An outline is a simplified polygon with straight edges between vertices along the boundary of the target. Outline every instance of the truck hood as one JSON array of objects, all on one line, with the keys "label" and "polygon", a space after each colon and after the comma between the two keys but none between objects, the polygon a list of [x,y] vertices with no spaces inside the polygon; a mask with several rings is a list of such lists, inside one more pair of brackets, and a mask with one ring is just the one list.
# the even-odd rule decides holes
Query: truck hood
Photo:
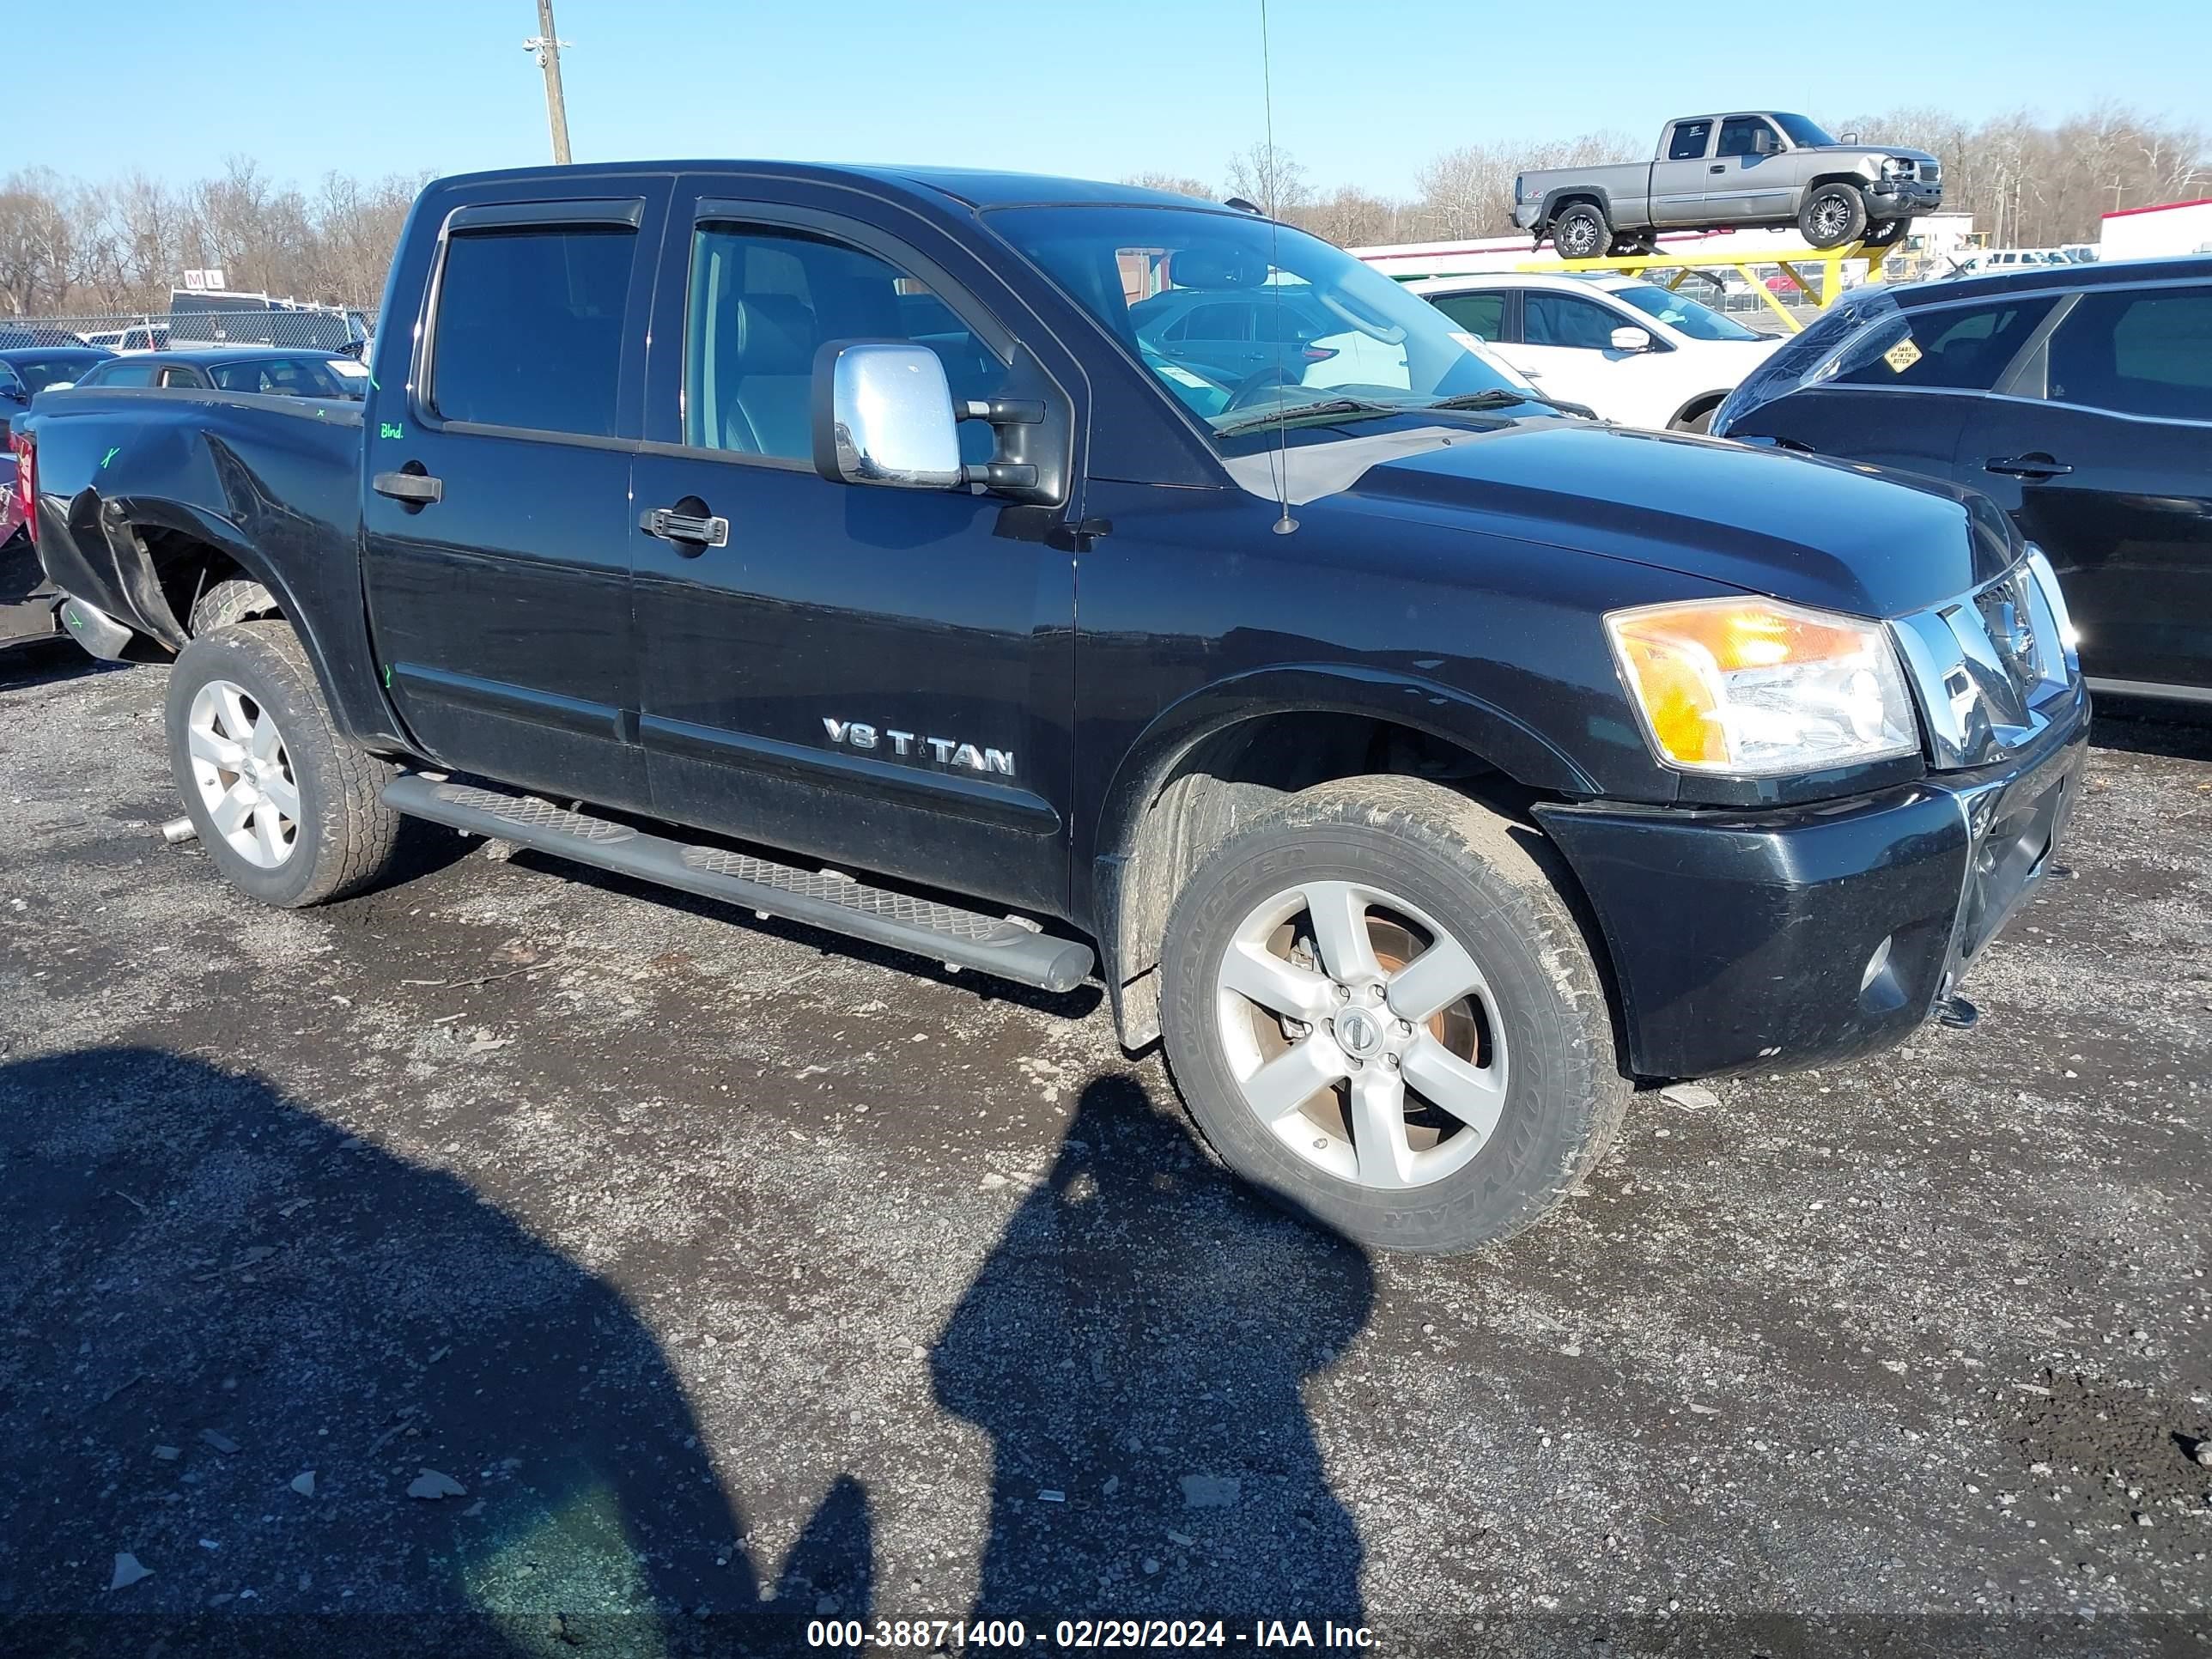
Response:
[{"label": "truck hood", "polygon": [[1996,504],[1972,491],[1881,470],[1692,436],[1547,421],[1482,433],[1455,432],[1431,448],[1411,447],[1412,432],[1342,490],[1345,505],[1664,568],[1779,599],[1870,617],[1895,617],[1960,595],[2002,573],[2021,551],[2016,535]]},{"label": "truck hood", "polygon": [[1928,152],[1914,149],[1875,143],[1857,143],[1802,147],[1804,153],[1838,155],[1888,157],[1910,160],[1925,165],[1940,165],[1937,158]]}]

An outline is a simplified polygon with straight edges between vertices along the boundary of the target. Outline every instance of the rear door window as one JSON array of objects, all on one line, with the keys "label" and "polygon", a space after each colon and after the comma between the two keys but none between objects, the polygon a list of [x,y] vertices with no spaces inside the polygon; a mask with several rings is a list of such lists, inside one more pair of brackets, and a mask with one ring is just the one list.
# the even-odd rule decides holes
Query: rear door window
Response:
[{"label": "rear door window", "polygon": [[1700,159],[1705,155],[1713,125],[1710,119],[1679,123],[1673,128],[1667,158],[1674,161]]},{"label": "rear door window", "polygon": [[112,362],[102,365],[97,372],[97,385],[149,388],[153,386],[158,366],[147,363],[126,363]]},{"label": "rear door window", "polygon": [[2039,295],[1988,305],[1901,311],[1905,331],[1894,343],[1852,362],[1835,377],[1838,384],[1877,386],[1910,386],[1978,392],[1990,391],[2055,302],[2055,296]]},{"label": "rear door window", "polygon": [[1498,343],[1504,337],[1505,295],[1494,292],[1437,295],[1431,301],[1460,329],[1474,335],[1486,343]]},{"label": "rear door window", "polygon": [[2086,294],[2051,336],[2046,393],[2051,399],[2152,418],[2212,422],[2212,288],[2196,289],[2091,293]]},{"label": "rear door window", "polygon": [[439,285],[429,401],[441,419],[586,435],[615,436],[624,319],[635,246],[635,231],[614,226],[568,225],[459,232],[449,239]]}]

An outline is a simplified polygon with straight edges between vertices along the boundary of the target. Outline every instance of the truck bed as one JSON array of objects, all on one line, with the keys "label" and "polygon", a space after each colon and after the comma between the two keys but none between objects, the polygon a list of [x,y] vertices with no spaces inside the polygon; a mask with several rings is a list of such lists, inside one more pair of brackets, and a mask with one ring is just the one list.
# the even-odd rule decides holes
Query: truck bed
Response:
[{"label": "truck bed", "polygon": [[334,714],[348,734],[374,750],[401,746],[376,678],[361,599],[359,479],[363,428],[361,404],[199,389],[100,388],[42,392],[18,425],[35,444],[40,566],[61,589],[172,648],[183,645],[191,608],[204,580],[174,580],[169,568],[186,548],[215,548],[240,576],[262,582],[295,624],[330,689]]}]

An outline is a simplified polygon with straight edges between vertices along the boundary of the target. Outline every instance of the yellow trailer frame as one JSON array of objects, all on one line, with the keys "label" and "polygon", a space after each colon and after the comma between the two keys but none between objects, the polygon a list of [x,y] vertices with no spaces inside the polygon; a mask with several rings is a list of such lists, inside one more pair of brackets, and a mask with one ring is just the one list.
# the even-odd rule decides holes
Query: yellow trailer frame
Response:
[{"label": "yellow trailer frame", "polygon": [[[1802,291],[1812,295],[1816,309],[1826,309],[1842,292],[1841,267],[1847,259],[1865,259],[1869,283],[1883,280],[1887,263],[1895,244],[1871,246],[1860,241],[1803,253],[1788,250],[1765,254],[1659,253],[1522,262],[1516,269],[1528,272],[1603,272],[1632,274],[1667,269],[1677,272],[1665,285],[1672,292],[1696,270],[1735,270],[1793,333],[1802,327],[1795,315],[1754,273],[1754,266],[1774,265],[1788,275]],[[1821,279],[1816,287],[1797,269],[1800,265],[1819,268]]]}]

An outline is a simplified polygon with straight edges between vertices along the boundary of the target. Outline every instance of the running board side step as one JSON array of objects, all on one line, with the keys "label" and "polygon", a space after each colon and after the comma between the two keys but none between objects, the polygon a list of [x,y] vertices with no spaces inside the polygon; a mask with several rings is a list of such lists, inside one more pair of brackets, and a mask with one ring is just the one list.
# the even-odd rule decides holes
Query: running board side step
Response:
[{"label": "running board side step", "polygon": [[398,811],[644,880],[1055,993],[1071,992],[1086,981],[1094,967],[1091,951],[1081,944],[1042,934],[1020,923],[863,884],[841,874],[807,871],[716,847],[688,844],[526,796],[403,772],[382,791],[385,803]]}]

